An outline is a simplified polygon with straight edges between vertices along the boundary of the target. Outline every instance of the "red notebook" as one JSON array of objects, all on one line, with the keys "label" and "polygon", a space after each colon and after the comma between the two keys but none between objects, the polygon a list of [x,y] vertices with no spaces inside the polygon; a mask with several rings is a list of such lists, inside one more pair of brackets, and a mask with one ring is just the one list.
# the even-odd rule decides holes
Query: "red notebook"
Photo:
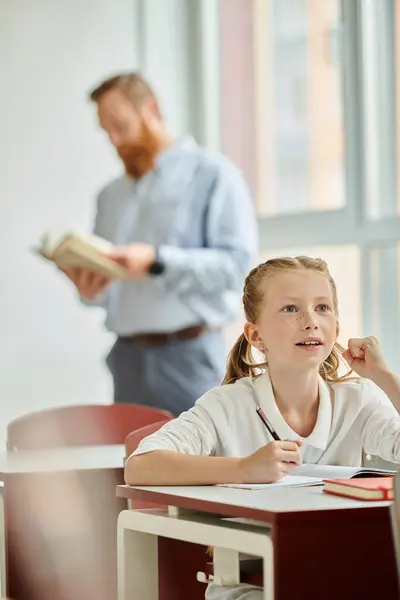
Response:
[{"label": "red notebook", "polygon": [[330,479],[324,480],[324,491],[328,493],[368,501],[391,500],[394,498],[393,485],[393,476],[386,477],[378,477],[354,479]]}]

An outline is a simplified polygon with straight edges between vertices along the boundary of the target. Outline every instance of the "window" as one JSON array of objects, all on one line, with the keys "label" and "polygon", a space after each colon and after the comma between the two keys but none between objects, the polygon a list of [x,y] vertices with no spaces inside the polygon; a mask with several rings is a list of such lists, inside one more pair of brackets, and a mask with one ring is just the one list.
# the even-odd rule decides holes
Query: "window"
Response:
[{"label": "window", "polygon": [[398,176],[400,161],[400,0],[219,0],[219,110],[221,149],[242,168],[250,184],[258,208],[262,259],[275,255],[306,253],[324,258],[338,283],[343,343],[351,336],[375,334],[380,339],[386,358],[393,368],[400,369],[400,185]]},{"label": "window", "polygon": [[[231,139],[236,135],[230,120],[230,103],[239,101],[244,92],[248,99],[237,110],[236,123],[252,118],[244,112],[253,113],[254,146],[249,156],[257,163],[257,173],[251,173],[261,215],[287,214],[311,210],[341,209],[345,202],[344,169],[344,136],[341,65],[338,49],[341,27],[340,0],[251,0],[247,3],[221,1],[222,95],[223,117],[222,146],[230,154],[232,150]],[[224,85],[227,70],[231,81],[237,73],[237,61],[232,58],[233,43],[237,45],[233,56],[237,59],[245,44],[255,52],[246,51],[240,60],[240,71],[248,80],[241,90],[236,89],[235,100],[228,90],[233,84]],[[253,85],[252,93],[243,89]],[[232,3],[236,9],[236,21],[232,9]],[[243,40],[238,49],[237,39]]]},{"label": "window", "polygon": [[[344,141],[342,115],[341,66],[335,52],[332,42],[339,32],[340,22],[339,1],[274,0],[254,2],[255,38],[261,52],[256,75],[257,88],[256,99],[257,116],[262,124],[257,130],[259,135],[271,142],[271,151],[258,156],[260,168],[258,184],[261,192],[259,210],[262,215],[282,214],[305,211],[334,209],[342,207],[345,201],[344,178]],[[269,104],[265,98],[266,92],[271,95]],[[257,145],[262,148],[263,140]]]}]

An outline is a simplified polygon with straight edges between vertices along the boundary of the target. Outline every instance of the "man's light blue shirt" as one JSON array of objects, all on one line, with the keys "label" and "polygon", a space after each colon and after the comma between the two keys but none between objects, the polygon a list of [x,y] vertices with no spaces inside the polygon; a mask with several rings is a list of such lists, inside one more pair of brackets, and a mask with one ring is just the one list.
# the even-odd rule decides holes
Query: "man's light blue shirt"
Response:
[{"label": "man's light blue shirt", "polygon": [[136,181],[128,176],[122,176],[107,185],[99,195],[94,233],[118,246],[143,241],[157,247],[166,267],[161,275],[145,277],[135,281],[113,283],[95,304],[105,307],[107,328],[118,335],[130,335],[138,333],[173,332],[193,325],[202,324],[218,328],[233,320],[238,313],[245,276],[253,265],[258,247],[257,229],[254,206],[245,181],[240,171],[225,157],[213,154],[199,147],[192,138],[184,138],[158,158],[155,169]]}]

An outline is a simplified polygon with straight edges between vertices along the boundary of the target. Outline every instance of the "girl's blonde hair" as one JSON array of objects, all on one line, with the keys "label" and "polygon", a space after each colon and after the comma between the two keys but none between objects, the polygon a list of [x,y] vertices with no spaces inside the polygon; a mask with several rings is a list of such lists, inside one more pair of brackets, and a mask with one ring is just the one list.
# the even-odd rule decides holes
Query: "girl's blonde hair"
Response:
[{"label": "girl's blonde hair", "polygon": [[[336,286],[326,263],[322,259],[303,256],[293,257],[287,257],[271,259],[252,269],[246,278],[242,299],[246,320],[252,323],[256,323],[260,314],[260,310],[264,297],[267,280],[282,271],[295,270],[313,270],[326,277],[329,282],[332,293],[334,313],[338,318],[338,300]],[[260,369],[267,369],[267,362],[257,363],[254,359],[251,345],[242,332],[229,354],[226,373],[222,384],[232,383],[241,378],[250,376],[255,377],[260,373]],[[327,381],[339,381],[345,379],[351,374],[351,369],[342,376],[338,375],[341,361],[347,366],[342,356],[344,350],[340,344],[335,343],[331,353],[322,364],[319,371],[323,379]]]}]

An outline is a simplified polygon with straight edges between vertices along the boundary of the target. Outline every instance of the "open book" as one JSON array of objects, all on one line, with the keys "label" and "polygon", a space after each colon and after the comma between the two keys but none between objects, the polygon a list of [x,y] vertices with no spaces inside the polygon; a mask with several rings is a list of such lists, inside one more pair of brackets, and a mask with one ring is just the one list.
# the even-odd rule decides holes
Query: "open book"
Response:
[{"label": "open book", "polygon": [[43,257],[56,263],[59,268],[63,269],[75,267],[79,267],[86,268],[103,275],[113,280],[124,279],[128,277],[126,270],[120,265],[105,255],[115,247],[111,243],[102,238],[92,235],[84,235],[72,232],[67,232],[58,237],[48,233],[42,237],[39,247],[34,249],[35,252]]},{"label": "open book", "polygon": [[377,469],[365,467],[337,466],[330,465],[304,464],[296,469],[289,475],[284,476],[283,478],[274,483],[264,484],[220,484],[224,487],[231,487],[243,489],[268,489],[272,487],[293,487],[302,486],[323,485],[323,479],[345,479],[365,477],[378,477],[394,475],[395,471]]}]

